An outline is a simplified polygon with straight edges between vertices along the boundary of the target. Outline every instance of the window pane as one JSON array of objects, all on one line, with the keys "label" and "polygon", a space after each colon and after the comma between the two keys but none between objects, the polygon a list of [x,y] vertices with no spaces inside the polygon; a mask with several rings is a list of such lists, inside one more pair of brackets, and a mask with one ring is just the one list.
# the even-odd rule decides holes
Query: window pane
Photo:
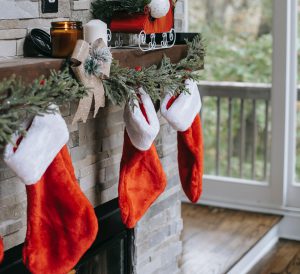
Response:
[{"label": "window pane", "polygon": [[207,51],[206,67],[203,76],[203,80],[220,81],[234,81],[271,83],[272,41],[271,31],[272,21],[272,0],[220,0],[216,1],[206,0],[189,0],[189,31],[194,32],[200,32],[204,34],[208,44]]},{"label": "window pane", "polygon": [[[202,32],[206,42],[207,54],[205,61],[205,70],[201,72],[201,80],[210,81],[208,89],[206,82],[200,84],[204,101],[202,109],[205,141],[205,174],[226,176],[261,181],[267,181],[269,172],[270,122],[269,110],[271,87],[272,63],[272,0],[189,0],[189,32]],[[221,87],[219,82],[231,82]]]}]

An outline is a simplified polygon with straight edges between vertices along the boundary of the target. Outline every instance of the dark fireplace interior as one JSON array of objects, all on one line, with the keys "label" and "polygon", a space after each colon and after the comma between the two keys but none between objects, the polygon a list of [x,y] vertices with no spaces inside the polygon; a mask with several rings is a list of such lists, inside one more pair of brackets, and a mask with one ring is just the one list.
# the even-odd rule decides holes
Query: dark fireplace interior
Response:
[{"label": "dark fireplace interior", "polygon": [[[95,211],[97,215],[99,224],[99,231],[95,242],[82,258],[76,267],[69,273],[76,274],[128,274],[132,273],[133,251],[133,230],[128,230],[122,223],[118,206],[118,200],[115,199],[96,208]],[[5,252],[5,257],[4,261],[0,266],[0,274],[29,274],[22,262],[22,245],[19,245]]]}]

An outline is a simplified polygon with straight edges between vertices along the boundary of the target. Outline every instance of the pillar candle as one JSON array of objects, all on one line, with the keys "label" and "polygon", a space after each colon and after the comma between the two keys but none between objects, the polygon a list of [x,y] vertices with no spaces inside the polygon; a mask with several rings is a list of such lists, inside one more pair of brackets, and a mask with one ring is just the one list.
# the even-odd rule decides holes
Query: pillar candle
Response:
[{"label": "pillar candle", "polygon": [[100,20],[92,20],[85,24],[84,27],[84,40],[88,42],[88,43],[92,43],[96,40],[100,38],[102,38],[106,45],[107,45],[107,24]]}]

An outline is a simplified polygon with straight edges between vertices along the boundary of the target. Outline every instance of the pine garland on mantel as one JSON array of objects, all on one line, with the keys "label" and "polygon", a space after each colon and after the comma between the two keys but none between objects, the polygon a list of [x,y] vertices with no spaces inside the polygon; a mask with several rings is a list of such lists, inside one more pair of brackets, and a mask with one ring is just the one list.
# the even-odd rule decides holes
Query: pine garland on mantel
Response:
[{"label": "pine garland on mantel", "polygon": [[60,72],[51,71],[50,77],[46,80],[44,76],[42,76],[29,85],[25,85],[21,79],[14,76],[0,82],[0,148],[10,141],[13,133],[23,134],[25,129],[21,126],[25,119],[32,115],[40,114],[49,112],[49,107],[53,104],[61,105],[70,101],[84,97],[88,90],[79,83],[69,74],[69,70],[65,69],[64,71]]},{"label": "pine garland on mantel", "polygon": [[[88,93],[88,89],[76,81],[69,72],[69,68],[61,72],[51,71],[50,77],[46,79],[42,76],[29,85],[25,85],[20,78],[13,76],[0,82],[0,148],[2,148],[11,141],[11,137],[13,133],[22,134],[26,133],[23,126],[22,128],[23,121],[31,116],[50,112],[49,107],[53,104],[62,105],[69,102],[83,98]],[[106,95],[113,103],[119,105],[128,102],[134,107],[133,99],[137,97],[135,92],[138,87],[143,87],[150,96],[154,102],[161,98],[166,87],[177,93],[186,92],[184,80],[189,78],[197,80],[199,74],[195,73],[203,67],[205,51],[200,34],[191,42],[187,42],[188,46],[188,56],[176,64],[172,64],[169,58],[164,56],[160,66],[153,65],[148,68],[142,68],[130,69],[119,66],[117,60],[113,60],[109,79],[103,81]]]},{"label": "pine garland on mantel", "polygon": [[120,67],[115,59],[111,67],[110,78],[103,81],[107,97],[111,100],[113,104],[121,104],[128,101],[132,104],[136,96],[135,89],[138,87],[142,86],[154,102],[161,98],[165,88],[172,90],[177,93],[186,92],[184,81],[186,79],[192,79],[197,81],[199,76],[198,71],[203,68],[204,62],[205,51],[202,39],[200,35],[199,35],[194,38],[192,42],[187,42],[188,48],[188,52],[186,58],[173,65],[168,57],[164,56],[159,67],[153,65],[148,68],[139,68],[133,69]]}]

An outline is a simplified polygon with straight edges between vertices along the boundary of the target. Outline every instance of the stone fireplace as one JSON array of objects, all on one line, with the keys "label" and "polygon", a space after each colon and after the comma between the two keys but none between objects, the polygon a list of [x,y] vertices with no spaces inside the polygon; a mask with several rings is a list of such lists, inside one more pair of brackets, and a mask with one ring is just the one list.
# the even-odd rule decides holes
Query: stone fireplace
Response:
[{"label": "stone fireplace", "polygon": [[[160,117],[161,126],[160,133],[156,140],[156,147],[168,179],[168,184],[166,189],[138,224],[131,234],[123,228],[123,233],[127,234],[126,244],[131,244],[130,261],[132,272],[116,272],[119,273],[141,273],[145,274],[156,273],[179,273],[178,262],[182,249],[180,238],[182,227],[180,195],[181,188],[177,168],[177,147],[176,132]],[[73,104],[61,109],[63,115],[68,124],[70,135],[70,139],[68,144],[79,183],[82,189],[95,208],[100,219],[106,215],[111,215],[117,208],[118,183],[119,167],[122,151],[124,129],[123,118],[123,108],[110,105],[102,109],[95,119],[91,115],[86,124],[81,123],[70,125],[77,105]],[[12,251],[24,241],[26,229],[26,198],[25,187],[5,165],[1,159],[0,170],[0,233],[4,238],[5,249]],[[89,272],[85,269],[93,269],[95,261],[105,268],[105,264],[111,264],[110,260],[104,259],[114,256],[114,266],[118,264],[118,251],[122,244],[115,239],[114,247],[107,251],[100,251],[96,257],[87,255],[78,266],[78,273],[103,273],[101,272]],[[102,226],[100,220],[100,238],[108,236],[112,239],[119,236],[118,232],[114,235],[109,235],[115,228],[119,233],[120,217],[117,221]],[[121,256],[125,257],[130,255],[126,252]],[[0,266],[0,273],[8,273],[3,271]],[[21,250],[19,246],[19,258]],[[106,230],[105,226],[111,227]],[[91,253],[96,252],[91,249]],[[110,274],[115,272],[106,272]]]},{"label": "stone fireplace", "polygon": [[[77,273],[78,274],[107,274],[114,273],[127,274],[133,272],[133,249],[134,231],[126,229],[121,220],[118,205],[118,200],[115,199],[97,207],[95,210],[97,216],[100,229],[96,239],[90,248],[82,258],[74,269],[69,272],[69,274]],[[8,250],[6,254],[5,262],[0,266],[0,274],[12,274],[10,273],[26,274],[30,272],[25,267],[22,261],[22,249],[23,245],[22,244]]]},{"label": "stone fireplace", "polygon": [[[160,133],[156,140],[156,147],[168,180],[168,185],[164,192],[152,206],[133,231],[126,231],[123,226],[124,243],[130,246],[130,254],[123,253],[124,258],[130,256],[130,260],[124,260],[130,263],[130,272],[141,274],[171,274],[179,273],[178,262],[182,249],[180,238],[182,227],[180,194],[181,190],[177,167],[177,147],[176,132],[160,117],[161,128]],[[123,111],[121,107],[109,105],[102,109],[94,120],[91,115],[86,123],[71,124],[77,106],[72,104],[63,107],[61,111],[68,125],[70,136],[68,145],[78,180],[82,190],[96,209],[100,218],[115,212],[116,201],[118,194],[118,184],[119,168],[122,151],[124,130]],[[29,0],[13,1],[0,0],[6,8],[0,10],[0,68],[2,61],[7,62],[11,58],[22,57],[24,38],[30,29],[36,27],[49,31],[50,21],[65,19],[80,20],[84,23],[90,19],[90,0],[59,0],[59,12],[55,14],[42,14],[40,7],[41,1],[33,1]],[[6,166],[0,156],[0,233],[4,238],[6,258],[18,258],[20,263],[21,245],[24,241],[26,230],[26,209],[27,205],[25,187],[13,173]],[[108,257],[117,257],[116,253],[120,251],[121,242],[116,240],[109,251],[99,251],[97,257],[89,256],[89,251],[78,266],[79,273],[93,273],[88,271],[94,267],[94,262],[99,261],[103,268],[113,262]],[[40,74],[47,74],[50,68],[58,69],[61,65],[53,65],[44,63],[35,70],[16,68],[13,72],[3,68],[0,74],[0,79],[15,73],[35,78]],[[134,67],[129,60],[134,60],[143,66],[158,62],[163,54],[149,54],[144,56],[132,55],[125,60],[128,66]],[[185,28],[185,21],[184,0],[179,0],[176,7],[175,18],[175,29],[182,32]],[[112,238],[118,235],[110,235],[111,230],[105,230],[100,221],[100,238],[108,236]],[[110,223],[110,227],[116,228],[118,223]],[[0,267],[0,273],[4,273],[4,269]],[[182,50],[174,49],[177,54]],[[103,207],[110,210],[103,212]],[[118,56],[123,57],[122,51]]]},{"label": "stone fireplace", "polygon": [[[97,216],[100,229],[96,239],[93,244],[74,269],[69,272],[71,274],[75,273],[80,274],[92,274],[103,273],[101,274],[118,273],[123,274],[132,273],[133,269],[133,264],[132,262],[134,231],[126,229],[120,218],[120,214],[118,206],[118,200],[115,199],[97,207],[95,210]],[[3,274],[19,273],[20,274],[30,273],[25,267],[22,261],[22,249],[23,245],[22,244],[7,250],[5,261],[0,268],[0,273]]]}]

